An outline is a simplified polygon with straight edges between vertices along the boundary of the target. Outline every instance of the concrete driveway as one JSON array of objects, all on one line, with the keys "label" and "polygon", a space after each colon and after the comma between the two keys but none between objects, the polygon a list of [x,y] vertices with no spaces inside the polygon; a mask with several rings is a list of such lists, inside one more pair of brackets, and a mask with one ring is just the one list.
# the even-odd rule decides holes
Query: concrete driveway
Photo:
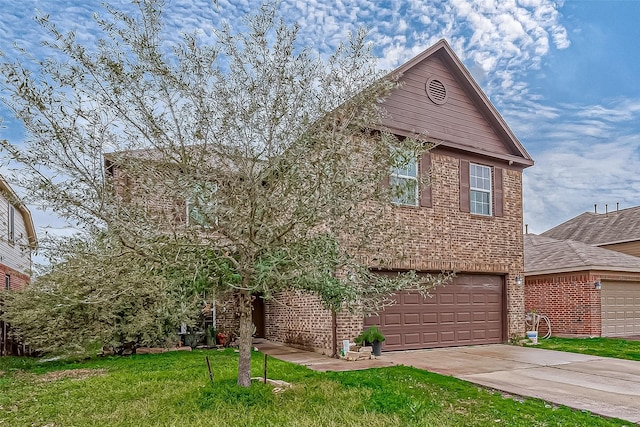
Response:
[{"label": "concrete driveway", "polygon": [[383,353],[382,359],[387,359],[395,364],[400,364],[448,375],[512,394],[533,397],[606,416],[619,418],[640,423],[640,362],[525,347],[505,345],[480,346]]},{"label": "concrete driveway", "polygon": [[318,371],[338,371],[398,365],[404,365],[452,376],[484,386],[516,395],[534,397],[558,404],[603,415],[640,423],[640,362],[524,347],[497,344],[480,346],[407,351],[385,352],[375,360],[351,362],[333,359],[317,354],[269,343],[257,346],[260,350],[277,358],[301,364]]}]

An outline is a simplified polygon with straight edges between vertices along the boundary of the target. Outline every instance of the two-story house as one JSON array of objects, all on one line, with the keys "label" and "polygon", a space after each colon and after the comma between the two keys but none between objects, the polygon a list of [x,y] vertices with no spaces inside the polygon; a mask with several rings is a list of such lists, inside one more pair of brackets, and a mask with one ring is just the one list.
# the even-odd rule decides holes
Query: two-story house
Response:
[{"label": "two-story house", "polygon": [[510,336],[524,334],[522,171],[533,164],[533,160],[446,41],[442,40],[394,71],[401,74],[402,86],[394,91],[384,104],[388,114],[383,125],[399,136],[426,134],[437,146],[406,170],[392,170],[390,180],[417,180],[420,174],[431,172],[432,185],[398,202],[389,220],[406,224],[394,241],[403,246],[401,259],[392,259],[398,248],[385,248],[386,239],[380,238],[380,252],[392,260],[381,274],[412,269],[420,273],[437,273],[444,270],[455,271],[457,275],[453,282],[435,289],[431,298],[425,299],[416,294],[404,293],[396,296],[396,304],[374,317],[364,318],[341,314],[335,319],[308,295],[294,294],[279,297],[277,302],[259,303],[253,317],[260,334],[268,339],[301,346],[329,353],[336,344],[331,342],[332,330],[337,340],[351,339],[367,325],[379,325],[386,338],[383,349],[392,350],[498,343],[507,341]]},{"label": "two-story house", "polygon": [[[0,277],[2,281],[0,292],[23,289],[29,282],[31,273],[31,254],[37,244],[35,230],[31,215],[28,209],[20,200],[5,180],[0,175]],[[10,354],[15,343],[11,340],[8,331],[8,325],[0,320],[0,355]]]},{"label": "two-story house", "polygon": [[[367,325],[379,325],[386,337],[384,349],[392,350],[481,344],[505,342],[511,336],[524,334],[522,173],[533,161],[506,123],[446,41],[442,40],[392,72],[401,75],[401,84],[385,101],[385,128],[399,136],[425,135],[436,147],[407,167],[390,171],[388,186],[401,182],[416,190],[407,192],[396,200],[390,214],[382,220],[400,224],[400,231],[390,239],[381,232],[373,237],[377,246],[375,254],[361,252],[360,257],[381,274],[391,274],[399,271],[414,270],[420,274],[456,271],[454,282],[434,289],[431,298],[424,299],[414,293],[403,293],[395,296],[397,303],[376,316],[367,318],[341,313],[334,315],[324,308],[316,296],[292,291],[264,301],[258,296],[254,301],[253,319],[258,337],[333,354],[339,341],[353,338]],[[221,330],[237,331],[238,308],[222,299],[216,301],[216,323]],[[107,168],[116,179],[124,182],[112,160],[107,159]],[[431,185],[421,190],[418,182],[424,174],[430,174]],[[384,271],[376,261],[385,258]]]}]

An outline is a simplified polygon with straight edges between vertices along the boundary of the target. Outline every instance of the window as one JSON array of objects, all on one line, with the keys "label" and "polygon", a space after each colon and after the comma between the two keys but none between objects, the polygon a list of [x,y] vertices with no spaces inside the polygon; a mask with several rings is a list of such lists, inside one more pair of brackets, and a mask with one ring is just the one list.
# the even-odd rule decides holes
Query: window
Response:
[{"label": "window", "polygon": [[488,215],[492,215],[492,190],[491,167],[470,163],[469,175],[470,181],[470,212],[475,214]]},{"label": "window", "polygon": [[214,183],[205,183],[207,184],[197,186],[192,195],[186,202],[187,218],[187,225],[198,225],[206,227],[210,226],[214,223],[217,224],[217,204],[214,197],[217,190],[217,185]]},{"label": "window", "polygon": [[5,274],[5,288],[6,290],[10,290],[10,288],[11,276],[9,274]]},{"label": "window", "polygon": [[418,206],[418,166],[415,154],[411,152],[394,149],[392,154],[394,158],[394,164],[391,171],[389,182],[392,192],[392,202],[399,205]]},{"label": "window", "polygon": [[8,211],[8,239],[9,243],[13,244],[15,241],[15,225],[14,221],[15,219],[15,210],[13,206],[9,204]]}]

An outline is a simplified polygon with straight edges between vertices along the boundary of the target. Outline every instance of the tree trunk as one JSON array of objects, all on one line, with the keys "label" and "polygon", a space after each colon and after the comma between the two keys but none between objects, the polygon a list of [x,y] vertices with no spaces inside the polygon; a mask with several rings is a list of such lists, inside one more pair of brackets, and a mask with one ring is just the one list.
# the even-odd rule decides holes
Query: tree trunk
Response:
[{"label": "tree trunk", "polygon": [[252,310],[251,295],[248,290],[242,290],[240,294],[239,308],[240,314],[239,337],[239,351],[238,374],[238,385],[244,387],[249,387],[251,383],[251,356],[253,327],[252,318]]}]

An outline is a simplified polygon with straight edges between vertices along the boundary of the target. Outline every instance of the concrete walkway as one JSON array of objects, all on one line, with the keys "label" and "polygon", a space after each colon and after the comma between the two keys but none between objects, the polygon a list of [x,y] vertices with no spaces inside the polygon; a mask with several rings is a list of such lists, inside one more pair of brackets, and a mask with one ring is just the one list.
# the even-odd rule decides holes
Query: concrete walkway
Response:
[{"label": "concrete walkway", "polygon": [[605,416],[619,418],[640,424],[640,362],[525,347],[505,345],[491,345],[407,351],[385,352],[379,357],[372,360],[349,362],[268,342],[255,344],[262,351],[276,358],[300,364],[318,371],[340,371],[404,365],[452,376],[477,384],[516,395],[532,397]]}]

